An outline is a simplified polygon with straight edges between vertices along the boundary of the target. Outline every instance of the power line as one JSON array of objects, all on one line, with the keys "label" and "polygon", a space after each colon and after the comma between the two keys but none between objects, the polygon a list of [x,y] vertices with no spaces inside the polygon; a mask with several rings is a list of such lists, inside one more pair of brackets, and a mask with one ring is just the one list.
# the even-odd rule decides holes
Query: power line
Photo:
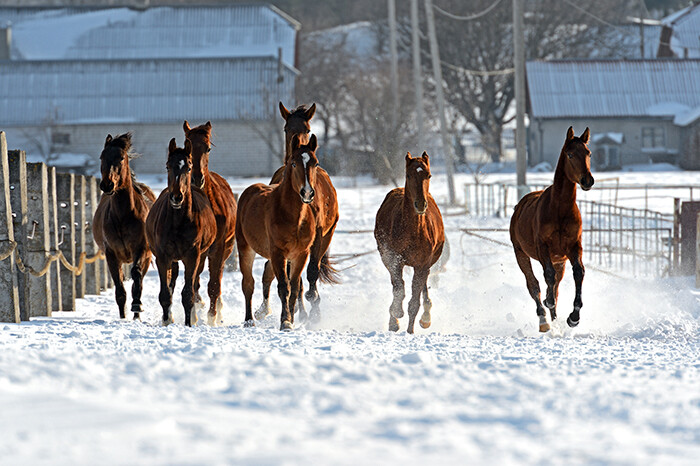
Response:
[{"label": "power line", "polygon": [[433,5],[433,8],[439,13],[443,15],[452,19],[463,21],[467,21],[477,19],[487,14],[497,6],[502,0],[496,0],[495,2],[484,10],[480,12],[473,15],[465,16],[461,16],[453,14],[442,9],[436,5]]}]

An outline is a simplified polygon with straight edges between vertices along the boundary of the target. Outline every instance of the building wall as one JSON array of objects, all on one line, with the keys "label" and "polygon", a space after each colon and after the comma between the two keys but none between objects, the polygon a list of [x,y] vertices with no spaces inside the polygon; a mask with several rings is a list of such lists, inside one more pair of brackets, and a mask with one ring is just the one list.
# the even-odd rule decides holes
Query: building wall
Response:
[{"label": "building wall", "polygon": [[[534,165],[545,161],[555,166],[563,145],[568,127],[573,126],[576,136],[580,135],[589,126],[592,135],[611,132],[624,133],[624,142],[621,147],[621,163],[624,165],[646,163],[658,161],[669,161],[678,164],[681,145],[680,129],[669,119],[637,118],[624,119],[606,118],[584,119],[541,119],[531,118],[528,130],[528,149],[529,165]],[[642,127],[660,127],[664,129],[665,135],[665,150],[642,149]]]},{"label": "building wall", "polygon": [[682,146],[681,167],[688,170],[700,170],[700,119],[682,129]]},{"label": "building wall", "polygon": [[[212,121],[213,129],[212,141],[214,145],[210,154],[210,169],[224,176],[270,176],[282,163],[283,145],[283,121],[279,117],[275,128],[271,122]],[[107,134],[115,135],[131,131],[134,151],[142,155],[132,161],[132,166],[138,174],[164,173],[168,145],[171,138],[175,137],[180,148],[184,143],[184,132],[180,123],[150,125],[126,124],[65,125],[55,130],[70,135],[70,143],[61,147],[60,151],[66,153],[84,153],[99,159]],[[31,153],[31,145],[27,143],[25,134],[38,134],[40,128],[6,128],[8,146],[12,149],[21,149]],[[271,143],[280,149],[273,153],[261,135],[277,140]],[[199,121],[189,121],[192,126],[206,123]]]}]

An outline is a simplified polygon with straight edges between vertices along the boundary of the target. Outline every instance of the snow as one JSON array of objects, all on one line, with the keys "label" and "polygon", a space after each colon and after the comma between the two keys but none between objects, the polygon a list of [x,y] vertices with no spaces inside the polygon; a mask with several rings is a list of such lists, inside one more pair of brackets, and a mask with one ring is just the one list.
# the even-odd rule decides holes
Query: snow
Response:
[{"label": "snow", "polygon": [[693,123],[700,118],[700,106],[699,106],[691,110],[685,112],[681,112],[675,115],[673,123],[678,126],[687,126]]},{"label": "snow", "polygon": [[651,116],[674,116],[679,114],[683,114],[689,111],[690,109],[688,106],[677,102],[660,102],[647,107],[645,113]]},{"label": "snow", "polygon": [[622,144],[624,141],[624,133],[616,132],[609,132],[603,133],[596,134],[592,136],[592,143],[599,143],[604,140],[608,139],[618,144]]},{"label": "snow", "polygon": [[[224,273],[224,327],[184,328],[178,281],[173,308],[174,326],[159,326],[158,278],[153,266],[145,278],[143,324],[118,320],[112,291],[78,300],[78,310],[17,325],[0,323],[0,457],[5,464],[426,464],[582,464],[696,464],[700,453],[700,297],[689,277],[640,282],[612,276],[588,266],[584,284],[581,326],[571,330],[563,323],[572,307],[574,291],[569,269],[560,290],[559,319],[548,334],[539,334],[535,309],[510,248],[458,233],[457,227],[506,227],[508,219],[444,215],[452,251],[444,273],[432,278],[433,326],[407,336],[405,316],[398,334],[387,332],[391,286],[371,233],[375,214],[390,186],[374,186],[370,180],[335,179],[342,214],[332,249],[333,254],[369,253],[337,265],[343,269],[341,285],[321,285],[322,321],[314,329],[299,324],[294,332],[279,332],[279,303],[273,286],[272,315],[252,329],[243,328],[243,302],[238,271]],[[698,175],[671,172],[655,174],[660,183],[680,184]],[[445,176],[434,173],[430,188],[439,203],[446,198]],[[254,306],[261,302],[260,283],[263,261],[256,260]],[[617,173],[623,184],[642,181],[649,173]],[[257,180],[231,179],[235,193]],[[147,180],[156,188],[162,187],[162,177]],[[493,233],[493,239],[507,241],[507,233]],[[410,296],[410,271],[404,274]],[[471,177],[458,175],[457,186]],[[534,267],[542,285],[541,268]],[[209,274],[203,273],[203,292]]]}]

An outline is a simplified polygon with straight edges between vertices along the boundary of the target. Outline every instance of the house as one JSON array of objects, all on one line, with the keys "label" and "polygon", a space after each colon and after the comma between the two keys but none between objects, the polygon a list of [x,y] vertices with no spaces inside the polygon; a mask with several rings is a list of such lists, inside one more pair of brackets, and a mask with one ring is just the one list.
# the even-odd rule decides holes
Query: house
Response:
[{"label": "house", "polygon": [[636,60],[577,60],[531,61],[526,64],[529,120],[528,137],[528,155],[531,166],[544,161],[554,165],[559,155],[567,128],[572,125],[578,134],[589,126],[594,137],[591,143],[594,169],[617,168],[622,165],[656,162],[667,162],[690,166],[684,143],[700,108],[700,59],[642,59]]},{"label": "house", "polygon": [[658,53],[658,57],[693,58],[700,58],[700,3],[695,4],[680,10],[666,17],[661,20],[663,27],[659,44]]},{"label": "house", "polygon": [[296,67],[296,36],[299,24],[271,5],[242,5],[157,7],[145,9],[115,8],[0,8],[0,24],[11,23],[11,32],[3,34],[6,60],[0,62],[0,126],[7,134],[8,142],[12,147],[51,152],[87,154],[98,158],[106,135],[130,131],[134,133],[134,148],[141,156],[133,161],[134,170],[147,173],[163,173],[168,141],[175,136],[181,145],[184,138],[182,123],[186,119],[194,125],[211,120],[214,130],[211,169],[228,176],[267,175],[279,166],[282,153],[282,122],[277,115],[277,101],[294,106]]}]

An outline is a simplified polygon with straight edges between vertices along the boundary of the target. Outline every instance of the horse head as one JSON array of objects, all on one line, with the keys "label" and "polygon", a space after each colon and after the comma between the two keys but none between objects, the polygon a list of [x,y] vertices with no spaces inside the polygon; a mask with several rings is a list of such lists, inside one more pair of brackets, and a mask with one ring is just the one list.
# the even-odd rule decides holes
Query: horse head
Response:
[{"label": "horse head", "polygon": [[279,106],[280,113],[285,122],[284,129],[285,135],[286,147],[291,149],[291,142],[294,136],[299,136],[301,144],[308,144],[310,132],[310,121],[314,116],[316,109],[315,103],[308,108],[304,105],[300,105],[290,112],[280,101]]},{"label": "horse head", "polygon": [[192,164],[192,145],[189,139],[185,140],[184,148],[177,148],[175,137],[169,142],[168,157],[166,165],[168,176],[169,201],[171,206],[175,209],[179,209],[182,207],[186,197],[190,193]]},{"label": "horse head", "polygon": [[210,120],[209,122],[191,129],[189,124],[186,119],[183,124],[183,128],[186,139],[190,141],[192,146],[192,157],[193,169],[191,177],[193,183],[196,187],[203,188],[205,183],[206,175],[209,171],[208,166],[209,155],[212,146],[211,139],[211,132],[212,126]]},{"label": "horse head", "polygon": [[588,126],[580,137],[575,137],[573,127],[569,127],[564,145],[562,151],[566,156],[565,172],[568,179],[575,184],[579,184],[584,191],[590,190],[594,183],[594,179],[591,173],[591,152],[587,145],[589,141],[590,133]]},{"label": "horse head", "polygon": [[317,147],[317,139],[315,135],[311,135],[307,144],[303,144],[299,135],[292,140],[292,152],[287,162],[285,169],[285,176],[289,176],[294,191],[298,192],[301,197],[302,202],[309,204],[313,201],[315,194],[316,173],[318,165],[318,160],[315,154]]},{"label": "horse head", "polygon": [[114,138],[108,133],[103,150],[100,156],[101,164],[101,177],[100,188],[106,195],[111,195],[117,190],[124,186],[126,182],[130,179],[129,158],[129,151],[131,147],[131,133],[125,133]]},{"label": "horse head", "polygon": [[413,202],[413,206],[417,214],[424,215],[428,207],[429,181],[431,177],[429,157],[425,150],[420,157],[413,158],[408,151],[406,157],[406,176],[405,191],[407,195]]}]

